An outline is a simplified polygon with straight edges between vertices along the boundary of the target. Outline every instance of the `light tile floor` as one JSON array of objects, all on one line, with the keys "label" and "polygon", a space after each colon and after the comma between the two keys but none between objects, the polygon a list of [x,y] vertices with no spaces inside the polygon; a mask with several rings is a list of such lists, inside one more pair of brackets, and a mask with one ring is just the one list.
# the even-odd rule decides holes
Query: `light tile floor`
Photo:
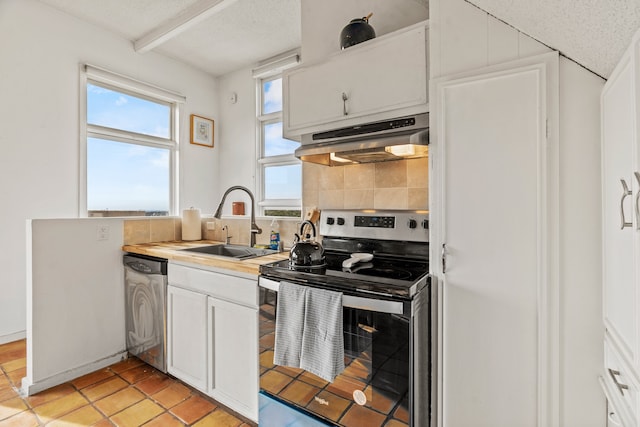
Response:
[{"label": "light tile floor", "polygon": [[18,391],[22,379],[26,373],[26,341],[22,340],[0,346],[0,427],[20,427],[43,426],[51,427],[92,426],[100,427],[113,426],[131,427],[135,426],[156,427],[190,426],[203,427],[247,427],[251,425],[220,406],[213,400],[173,378],[158,371],[136,358],[131,358],[29,397],[21,397]]}]

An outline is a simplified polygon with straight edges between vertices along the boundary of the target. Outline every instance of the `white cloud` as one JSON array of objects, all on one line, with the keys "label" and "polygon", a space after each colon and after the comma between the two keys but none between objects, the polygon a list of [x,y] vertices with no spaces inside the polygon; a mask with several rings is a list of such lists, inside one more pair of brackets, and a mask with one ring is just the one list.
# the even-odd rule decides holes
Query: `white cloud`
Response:
[{"label": "white cloud", "polygon": [[264,103],[268,111],[276,111],[281,110],[282,106],[282,79],[277,79],[270,82],[264,94]]},{"label": "white cloud", "polygon": [[115,102],[116,106],[121,106],[125,104],[127,104],[128,100],[123,96],[120,96]]}]

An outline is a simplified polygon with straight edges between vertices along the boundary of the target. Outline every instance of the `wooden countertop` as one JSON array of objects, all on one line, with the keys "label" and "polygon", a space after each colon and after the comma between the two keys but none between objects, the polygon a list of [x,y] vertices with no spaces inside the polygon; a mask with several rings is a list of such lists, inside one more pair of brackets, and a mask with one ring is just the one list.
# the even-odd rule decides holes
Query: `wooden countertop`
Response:
[{"label": "wooden countertop", "polygon": [[199,241],[181,241],[157,242],[144,244],[124,245],[121,249],[126,252],[153,256],[175,261],[179,261],[211,267],[220,268],[250,274],[257,276],[259,272],[260,265],[288,258],[288,251],[280,253],[241,260],[228,257],[209,255],[183,251],[181,249],[218,244],[222,244],[222,242],[207,240],[201,240]]}]

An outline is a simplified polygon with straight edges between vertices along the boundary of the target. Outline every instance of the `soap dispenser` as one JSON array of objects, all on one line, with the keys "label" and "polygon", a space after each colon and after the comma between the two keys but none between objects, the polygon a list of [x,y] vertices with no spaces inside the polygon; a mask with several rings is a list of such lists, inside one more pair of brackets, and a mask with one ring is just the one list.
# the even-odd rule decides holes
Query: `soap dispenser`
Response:
[{"label": "soap dispenser", "polygon": [[279,248],[280,239],[279,224],[276,218],[274,218],[271,223],[270,244],[270,248],[273,250],[278,250]]}]

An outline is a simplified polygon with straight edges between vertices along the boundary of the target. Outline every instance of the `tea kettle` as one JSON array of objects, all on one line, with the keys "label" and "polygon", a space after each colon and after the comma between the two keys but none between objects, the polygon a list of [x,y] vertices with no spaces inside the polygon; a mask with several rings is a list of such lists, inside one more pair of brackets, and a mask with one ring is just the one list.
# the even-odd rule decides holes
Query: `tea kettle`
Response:
[{"label": "tea kettle", "polygon": [[[306,219],[300,226],[300,233],[295,235],[294,243],[290,250],[289,260],[292,267],[318,268],[326,266],[324,250],[321,244],[315,241],[316,235],[316,230],[314,224]],[[309,234],[304,235],[304,229],[306,225],[310,225],[314,236],[311,238]]]},{"label": "tea kettle", "polygon": [[376,37],[374,28],[369,24],[369,20],[373,13],[370,14],[362,18],[354,19],[350,21],[350,23],[343,28],[340,35],[340,42],[342,50],[354,45]]}]

